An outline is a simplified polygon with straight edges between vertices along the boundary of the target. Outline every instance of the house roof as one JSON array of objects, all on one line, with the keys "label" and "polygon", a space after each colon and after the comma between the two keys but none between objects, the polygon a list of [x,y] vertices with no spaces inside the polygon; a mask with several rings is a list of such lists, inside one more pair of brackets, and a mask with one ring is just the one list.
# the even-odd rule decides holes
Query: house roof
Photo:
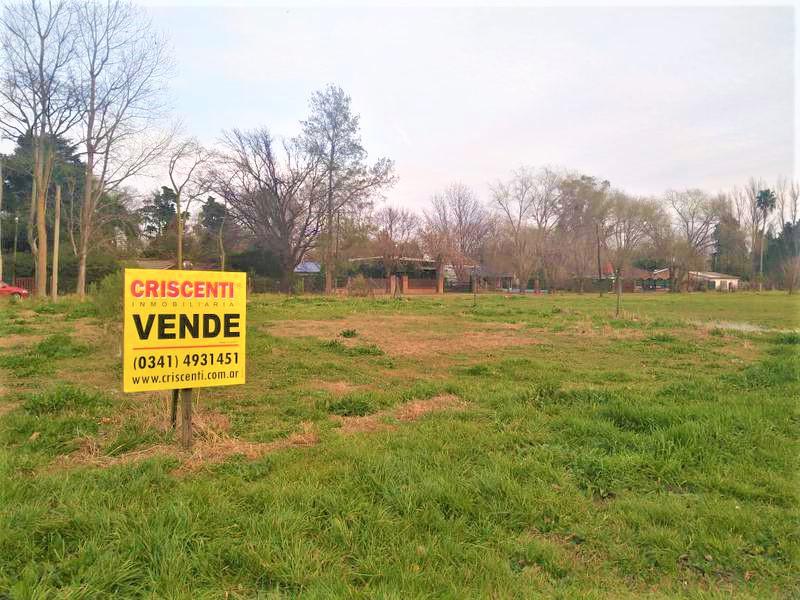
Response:
[{"label": "house roof", "polygon": [[739,276],[708,271],[690,271],[688,275],[706,279],[732,279],[737,280],[741,278]]},{"label": "house roof", "polygon": [[294,272],[300,274],[316,274],[321,272],[321,267],[319,263],[314,261],[303,261],[295,267]]},{"label": "house roof", "polygon": [[175,267],[175,260],[147,259],[139,259],[134,262],[136,268],[147,269],[171,269]]},{"label": "house roof", "polygon": [[[435,261],[430,259],[415,257],[399,257],[395,259],[398,262],[413,262],[428,263],[435,264]],[[361,262],[380,261],[384,260],[384,256],[374,256],[370,257],[362,257],[350,258],[348,262]]]}]

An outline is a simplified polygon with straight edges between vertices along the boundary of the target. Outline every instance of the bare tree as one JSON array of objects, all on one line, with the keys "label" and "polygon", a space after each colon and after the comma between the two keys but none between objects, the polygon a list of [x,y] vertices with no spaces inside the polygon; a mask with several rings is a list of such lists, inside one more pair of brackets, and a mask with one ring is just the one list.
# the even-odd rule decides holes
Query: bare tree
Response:
[{"label": "bare tree", "polygon": [[99,206],[104,194],[121,186],[129,178],[142,172],[164,153],[170,140],[170,134],[142,139],[145,132],[163,113],[163,88],[170,66],[164,39],[153,31],[152,24],[143,11],[124,1],[108,0],[104,2],[85,2],[76,4],[76,48],[82,119],[81,139],[85,155],[84,196],[79,218],[77,295],[85,296],[88,251],[97,230]]},{"label": "bare tree", "polygon": [[535,266],[534,247],[529,224],[534,208],[534,183],[530,172],[525,169],[518,169],[508,182],[498,182],[492,187],[493,202],[500,212],[502,221],[511,239],[511,260],[515,275],[519,282],[520,292],[524,292]]},{"label": "bare tree", "polygon": [[[493,186],[493,200],[513,240],[513,252],[515,267],[522,292],[529,278],[543,268],[546,250],[552,233],[558,222],[561,176],[547,168],[538,171],[524,167],[515,171],[508,182],[500,182]],[[534,286],[539,289],[539,279],[537,275]]]},{"label": "bare tree", "polygon": [[800,216],[800,184],[785,177],[779,178],[774,190],[776,195],[777,204],[778,230],[782,229],[785,223],[795,224]]},{"label": "bare tree", "polygon": [[432,198],[430,210],[425,211],[426,238],[440,240],[435,244],[451,263],[459,280],[464,281],[468,279],[466,264],[478,260],[487,235],[493,225],[491,217],[472,190],[460,183],[450,185],[442,194],[437,194]]},{"label": "bare tree", "polygon": [[283,273],[281,286],[284,292],[290,292],[294,269],[318,242],[327,205],[325,195],[324,179],[325,171],[318,157],[308,152],[305,146],[292,140],[279,144],[282,156],[278,156],[275,142],[267,129],[262,128],[247,132],[235,130],[224,135],[225,152],[222,158],[225,174],[217,177],[215,186],[222,197],[227,201],[236,220],[252,235],[256,242],[273,252],[279,259]]},{"label": "bare tree", "polygon": [[366,163],[367,154],[361,143],[359,117],[351,111],[351,99],[339,86],[329,85],[324,90],[316,92],[311,98],[311,115],[303,124],[303,142],[311,154],[318,158],[325,170],[325,191],[326,203],[324,252],[325,260],[325,293],[331,293],[333,289],[334,266],[337,256],[337,241],[338,231],[336,225],[341,211],[347,207],[369,204],[374,196],[394,183],[393,162],[383,157],[372,165]]},{"label": "bare tree", "polygon": [[207,194],[212,184],[209,168],[213,155],[194,138],[178,139],[169,151],[168,162],[168,174],[172,189],[175,195],[177,244],[176,253],[176,267],[182,270],[184,261],[183,250],[183,244],[185,231],[184,214],[188,214],[192,203]]},{"label": "bare tree", "polygon": [[612,193],[609,209],[609,235],[606,242],[608,254],[614,273],[616,284],[617,301],[616,306],[616,315],[619,315],[624,273],[629,266],[635,253],[646,238],[650,223],[655,216],[655,203],[630,197],[620,192]]},{"label": "bare tree", "polygon": [[74,57],[74,34],[72,5],[65,0],[44,3],[36,0],[30,2],[9,4],[4,7],[2,22],[2,43],[3,65],[0,86],[0,129],[7,138],[16,139],[30,134],[33,139],[33,179],[35,192],[32,196],[29,231],[32,235],[32,221],[36,219],[36,241],[30,235],[36,267],[36,292],[41,297],[46,296],[47,246],[46,199],[50,184],[55,156],[55,141],[75,124],[79,116],[77,97],[72,81],[71,71]]},{"label": "bare tree", "polygon": [[[683,191],[668,190],[665,195],[665,201],[672,208],[675,229],[668,261],[670,265],[673,289],[677,291],[683,283],[689,270],[702,268],[714,243],[714,231],[725,208],[725,201],[723,197],[712,197],[700,189],[688,189]],[[660,236],[653,236],[657,239],[665,239]]]},{"label": "bare tree", "polygon": [[596,264],[598,278],[602,278],[602,249],[605,244],[608,182],[584,175],[567,175],[560,182],[558,217],[556,232],[563,250],[560,254],[564,263],[568,265],[572,275],[578,278],[580,293],[584,288],[584,280],[590,278]]},{"label": "bare tree", "polygon": [[382,257],[386,276],[391,277],[397,269],[400,259],[409,255],[415,253],[416,237],[420,224],[418,216],[412,212],[402,208],[390,206],[386,206],[377,211],[373,218],[377,229],[374,238],[376,246]]}]

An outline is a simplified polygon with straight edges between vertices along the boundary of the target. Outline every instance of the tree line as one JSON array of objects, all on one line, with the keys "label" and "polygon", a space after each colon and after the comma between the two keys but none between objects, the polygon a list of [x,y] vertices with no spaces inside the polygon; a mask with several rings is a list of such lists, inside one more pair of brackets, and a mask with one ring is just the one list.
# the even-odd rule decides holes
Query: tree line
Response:
[{"label": "tree line", "polygon": [[[30,1],[6,4],[0,25],[0,132],[17,145],[1,162],[0,247],[16,271],[18,249],[30,256],[39,296],[57,290],[59,272],[70,272],[79,297],[111,258],[172,258],[180,269],[187,260],[273,275],[290,291],[296,265],[313,258],[323,265],[324,291],[332,292],[336,276],[347,272],[352,257],[379,257],[385,273],[395,273],[403,259],[424,257],[451,267],[460,280],[475,272],[510,275],[520,289],[577,285],[612,276],[619,288],[632,267],[668,269],[672,290],[685,288],[690,270],[712,269],[737,275],[756,285],[782,286],[792,292],[800,280],[798,183],[783,178],[771,185],[753,177],[742,186],[715,195],[699,189],[670,190],[655,198],[629,194],[601,178],[564,169],[521,167],[490,184],[487,198],[457,182],[434,194],[420,213],[384,201],[397,178],[389,158],[370,159],[361,139],[360,121],[350,98],[339,86],[329,85],[310,97],[309,113],[293,136],[278,136],[267,127],[226,130],[212,148],[170,124],[168,83],[173,70],[169,45],[142,10],[127,2]],[[162,173],[163,186],[142,197],[128,185],[134,177],[157,171]],[[60,264],[61,245],[68,249]]]}]

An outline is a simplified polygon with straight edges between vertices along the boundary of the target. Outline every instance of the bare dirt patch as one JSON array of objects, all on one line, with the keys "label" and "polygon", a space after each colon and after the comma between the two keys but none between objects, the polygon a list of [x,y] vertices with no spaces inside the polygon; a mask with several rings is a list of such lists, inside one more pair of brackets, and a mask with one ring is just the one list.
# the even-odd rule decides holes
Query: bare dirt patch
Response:
[{"label": "bare dirt patch", "polygon": [[[313,337],[321,339],[336,339],[348,345],[364,343],[375,344],[390,356],[401,357],[405,356],[416,357],[447,354],[455,351],[467,353],[523,345],[534,345],[540,343],[540,333],[515,324],[507,324],[472,322],[459,318],[413,316],[395,316],[388,318],[365,316],[332,321],[308,320],[293,320],[274,323],[269,327],[269,334],[281,337]],[[344,329],[355,329],[358,337],[347,340],[337,336]]]},{"label": "bare dirt patch", "polygon": [[335,395],[343,395],[356,390],[364,388],[364,386],[355,385],[343,380],[337,381],[324,381],[319,380],[311,382],[310,386],[314,389],[317,389],[325,391]]},{"label": "bare dirt patch", "polygon": [[121,331],[107,331],[102,327],[96,324],[91,323],[84,319],[78,319],[73,322],[75,331],[75,336],[80,342],[96,345],[107,345],[110,340],[121,337]]},{"label": "bare dirt patch", "polygon": [[11,334],[9,335],[0,336],[0,349],[13,349],[18,351],[29,347],[43,340],[45,336],[37,334]]},{"label": "bare dirt patch", "polygon": [[417,420],[428,413],[441,412],[448,410],[463,410],[466,404],[456,396],[451,394],[444,394],[425,400],[413,400],[391,409],[364,416],[333,416],[332,419],[340,424],[339,432],[343,434],[368,433],[395,429],[395,425],[385,420],[392,419],[403,422],[409,422]]},{"label": "bare dirt patch", "polygon": [[[16,409],[19,405],[18,403],[10,402],[4,402],[0,404],[0,417]],[[0,385],[0,399],[5,395],[4,389]]]}]

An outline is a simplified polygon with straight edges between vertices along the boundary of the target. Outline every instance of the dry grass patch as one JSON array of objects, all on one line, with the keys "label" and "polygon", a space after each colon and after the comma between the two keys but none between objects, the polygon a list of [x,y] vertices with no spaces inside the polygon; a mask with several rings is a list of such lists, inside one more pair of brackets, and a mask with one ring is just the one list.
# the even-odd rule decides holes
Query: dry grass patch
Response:
[{"label": "dry grass patch", "polygon": [[335,395],[343,395],[347,393],[362,389],[367,386],[355,385],[343,380],[335,381],[324,381],[319,380],[311,382],[310,386],[312,389],[325,391]]},{"label": "dry grass patch", "polygon": [[[269,328],[269,334],[281,337],[312,337],[322,339],[338,339],[344,345],[354,345],[365,343],[375,344],[390,356],[399,357],[419,357],[459,352],[478,352],[491,349],[538,344],[537,332],[520,324],[492,323],[466,321],[462,318],[415,316],[395,316],[390,319],[367,316],[336,320],[293,320],[274,323]],[[358,331],[358,337],[350,340],[338,338],[339,333],[347,328]]]},{"label": "dry grass patch", "polygon": [[[170,457],[178,459],[181,464],[175,469],[176,473],[196,471],[206,465],[220,463],[232,456],[241,455],[249,459],[258,458],[268,453],[294,447],[306,447],[318,443],[319,438],[311,423],[301,423],[301,430],[286,437],[267,443],[248,442],[230,435],[231,424],[227,415],[195,405],[192,416],[193,444],[190,450],[181,449],[178,442],[153,444],[116,455],[110,455],[106,448],[108,440],[113,440],[127,422],[136,421],[146,430],[165,433],[170,430],[169,415],[170,393],[154,392],[135,396],[130,403],[112,416],[100,418],[100,423],[105,427],[101,435],[81,439],[78,450],[55,460],[50,469],[70,468],[84,466],[104,468],[128,464],[155,457]],[[180,415],[178,415],[178,428],[180,425]]]},{"label": "dry grass patch", "polygon": [[395,425],[386,419],[394,419],[401,422],[409,422],[417,420],[427,414],[435,412],[442,412],[446,410],[462,410],[466,407],[466,403],[453,394],[444,394],[424,400],[413,400],[392,409],[377,412],[370,415],[360,416],[332,416],[331,419],[340,424],[339,432],[346,435],[357,433],[368,433],[395,429]]},{"label": "dry grass patch", "polygon": [[[48,470],[56,471],[67,468],[88,467],[108,468],[113,466],[132,464],[146,459],[158,457],[179,459],[180,464],[172,473],[179,474],[197,471],[208,465],[218,464],[233,456],[243,456],[252,460],[273,452],[287,449],[313,446],[319,442],[319,437],[311,423],[302,423],[302,430],[286,437],[267,443],[249,442],[230,436],[210,425],[217,418],[205,414],[193,419],[194,437],[192,447],[186,451],[177,444],[156,444],[114,456],[103,454],[99,438],[86,437],[82,439],[78,450],[68,455],[60,457],[50,466]],[[224,417],[219,422],[227,421]]]},{"label": "dry grass patch", "polygon": [[47,336],[38,334],[27,334],[11,334],[0,336],[0,349],[9,349],[20,350],[34,345],[43,340]]}]

